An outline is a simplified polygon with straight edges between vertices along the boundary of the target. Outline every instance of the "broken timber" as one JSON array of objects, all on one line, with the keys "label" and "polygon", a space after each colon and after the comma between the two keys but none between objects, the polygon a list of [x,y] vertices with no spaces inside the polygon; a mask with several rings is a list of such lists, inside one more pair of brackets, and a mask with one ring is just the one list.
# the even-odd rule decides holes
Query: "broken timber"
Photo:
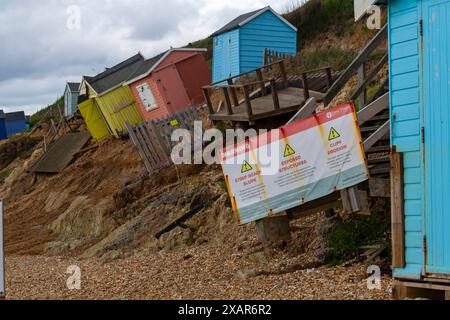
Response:
[{"label": "broken timber", "polygon": [[156,233],[154,236],[158,239],[164,234],[169,232],[177,227],[182,225],[185,222],[190,219],[197,214],[204,208],[208,206],[219,199],[221,195],[216,195],[204,203],[202,203],[196,206],[168,225]]},{"label": "broken timber", "polygon": [[69,133],[64,135],[54,142],[44,154],[33,165],[29,171],[37,173],[59,173],[72,162],[78,152],[88,143],[91,138],[90,132],[85,131],[80,133]]}]

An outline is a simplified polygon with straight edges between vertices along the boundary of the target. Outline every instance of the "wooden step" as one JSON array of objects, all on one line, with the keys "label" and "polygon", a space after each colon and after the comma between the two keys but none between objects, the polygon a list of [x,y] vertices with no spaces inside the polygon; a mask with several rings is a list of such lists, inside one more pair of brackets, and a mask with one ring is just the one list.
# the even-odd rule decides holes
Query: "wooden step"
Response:
[{"label": "wooden step", "polygon": [[389,152],[390,150],[390,145],[383,145],[381,146],[375,146],[369,149],[366,153],[374,153],[385,152]]}]

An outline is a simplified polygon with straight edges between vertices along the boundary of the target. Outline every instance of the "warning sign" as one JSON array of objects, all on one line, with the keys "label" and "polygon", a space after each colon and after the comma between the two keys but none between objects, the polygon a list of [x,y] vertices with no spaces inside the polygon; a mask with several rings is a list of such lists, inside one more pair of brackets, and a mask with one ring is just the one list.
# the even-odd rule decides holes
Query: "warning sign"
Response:
[{"label": "warning sign", "polygon": [[341,137],[337,130],[332,127],[331,127],[328,140],[331,141]]},{"label": "warning sign", "polygon": [[362,141],[353,104],[348,103],[291,124],[263,135],[250,138],[245,142],[224,148],[219,153],[234,212],[241,225],[264,218],[270,215],[280,213],[303,204],[323,197],[332,193],[358,184],[368,179],[368,171],[361,145]]},{"label": "warning sign", "polygon": [[288,144],[287,144],[285,148],[284,155],[285,158],[289,157],[296,154],[293,148]]},{"label": "warning sign", "polygon": [[243,161],[245,162],[243,163],[241,173],[245,173],[253,170],[253,168],[247,161]]}]

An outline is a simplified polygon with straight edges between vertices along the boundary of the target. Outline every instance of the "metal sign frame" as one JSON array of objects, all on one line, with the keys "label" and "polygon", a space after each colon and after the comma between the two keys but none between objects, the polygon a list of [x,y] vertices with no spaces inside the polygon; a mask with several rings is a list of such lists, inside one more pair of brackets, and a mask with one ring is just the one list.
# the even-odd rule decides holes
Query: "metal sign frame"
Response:
[{"label": "metal sign frame", "polygon": [[5,298],[6,294],[5,289],[5,279],[4,275],[5,273],[5,269],[4,264],[5,266],[4,249],[3,236],[4,232],[3,217],[3,200],[0,199],[0,300]]}]

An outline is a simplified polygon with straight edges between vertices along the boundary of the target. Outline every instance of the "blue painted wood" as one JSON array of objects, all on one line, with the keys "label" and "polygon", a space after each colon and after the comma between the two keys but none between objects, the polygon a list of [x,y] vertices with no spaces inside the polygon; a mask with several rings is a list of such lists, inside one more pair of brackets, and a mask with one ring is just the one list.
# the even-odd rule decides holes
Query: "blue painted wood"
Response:
[{"label": "blue painted wood", "polygon": [[450,274],[450,159],[450,65],[450,0],[422,0],[423,25],[424,97],[425,155],[426,212],[425,217],[428,252],[425,271],[433,273],[445,273]]},{"label": "blue painted wood", "polygon": [[239,28],[214,37],[213,42],[213,83],[262,66],[264,61],[263,53],[265,49],[270,49],[281,53],[296,54],[297,46],[297,34],[295,30],[270,11],[266,11]]},{"label": "blue painted wood", "polygon": [[243,26],[240,32],[240,60],[241,62],[240,71],[243,72],[259,67],[263,65],[263,55],[264,49],[274,50],[281,53],[296,54],[297,46],[297,33],[290,27],[270,11],[266,11],[266,12]]},{"label": "blue painted wood", "polygon": [[[423,272],[450,274],[450,144],[450,38],[450,0],[390,0],[388,9],[389,39],[391,134],[391,141],[399,152],[404,152],[405,235],[406,259],[406,268],[394,270],[394,277],[419,279]],[[424,243],[425,236],[427,241],[427,260],[425,262]],[[423,39],[420,34],[420,22],[421,18],[423,22]],[[425,140],[423,145],[421,134],[423,126],[425,134]]]},{"label": "blue painted wood", "polygon": [[421,137],[420,54],[420,34],[419,30],[420,16],[420,0],[390,0],[388,10],[389,39],[390,89],[391,143],[396,147],[398,152],[404,152],[404,180],[405,236],[405,255],[406,265],[404,269],[394,269],[394,276],[404,278],[418,279],[421,275],[424,257],[423,252],[423,237],[424,233],[423,220],[424,211],[423,170]]},{"label": "blue painted wood", "polygon": [[9,137],[14,135],[20,133],[24,132],[26,129],[26,125],[25,120],[19,120],[15,121],[8,121],[6,122],[6,126],[7,136]]},{"label": "blue painted wood", "polygon": [[77,91],[71,91],[68,85],[66,85],[66,88],[64,94],[64,116],[66,117],[70,117],[74,115],[77,112],[78,108],[78,100],[79,92]]},{"label": "blue painted wood", "polygon": [[220,35],[215,37],[213,41],[213,82],[215,82],[240,74],[239,47],[239,29],[237,29]]},{"label": "blue painted wood", "polygon": [[3,140],[7,138],[6,121],[7,120],[3,117],[0,117],[0,140]]}]

